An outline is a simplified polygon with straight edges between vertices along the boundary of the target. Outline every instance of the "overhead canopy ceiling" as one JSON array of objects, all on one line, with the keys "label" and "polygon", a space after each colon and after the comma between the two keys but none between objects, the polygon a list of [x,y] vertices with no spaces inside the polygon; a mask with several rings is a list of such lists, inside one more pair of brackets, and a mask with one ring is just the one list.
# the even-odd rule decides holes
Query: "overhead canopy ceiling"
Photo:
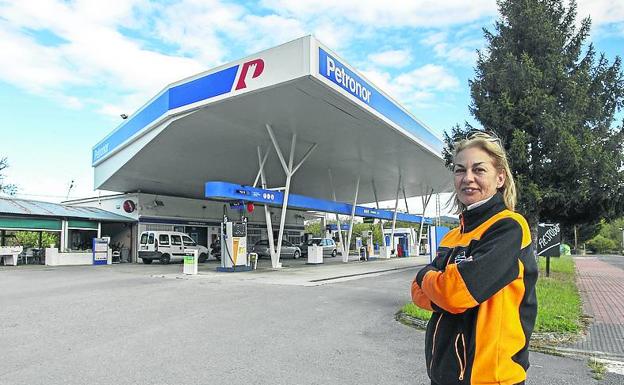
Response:
[{"label": "overhead canopy ceiling", "polygon": [[257,145],[265,152],[271,149],[265,168],[269,188],[284,186],[286,177],[272,144],[265,125],[271,126],[287,161],[293,134],[296,134],[295,165],[315,142],[317,146],[293,177],[291,187],[293,193],[324,199],[332,199],[328,173],[331,168],[337,201],[353,201],[358,174],[361,179],[357,203],[375,202],[374,183],[379,201],[395,199],[400,175],[407,197],[449,190],[451,177],[437,149],[408,130],[403,129],[366,106],[341,89],[314,74],[310,74],[263,87],[174,114],[128,145],[122,150],[95,165],[96,188],[124,192],[137,191],[204,199],[204,182],[221,181],[252,185],[258,172]]}]

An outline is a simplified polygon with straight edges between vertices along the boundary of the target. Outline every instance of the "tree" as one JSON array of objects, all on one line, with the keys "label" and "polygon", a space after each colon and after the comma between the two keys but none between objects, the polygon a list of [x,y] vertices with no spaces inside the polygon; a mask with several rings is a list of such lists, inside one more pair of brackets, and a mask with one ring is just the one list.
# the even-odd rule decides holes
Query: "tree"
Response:
[{"label": "tree", "polygon": [[41,247],[45,248],[51,246],[52,244],[57,245],[59,244],[59,236],[57,233],[49,232],[23,231],[17,231],[9,242],[9,245],[12,245],[28,247],[39,247],[39,240],[41,236]]},{"label": "tree", "polygon": [[322,236],[324,233],[321,229],[321,221],[319,220],[314,220],[312,221],[308,221],[305,225],[305,232],[313,234],[316,237]]},{"label": "tree", "polygon": [[5,193],[9,195],[15,195],[15,194],[17,190],[16,186],[12,184],[6,184],[2,181],[4,180],[3,170],[7,168],[8,166],[7,158],[5,156],[4,158],[0,158],[0,193]]},{"label": "tree", "polygon": [[[517,183],[519,199],[517,210],[525,215],[534,230],[539,220],[559,222],[569,227],[574,224],[596,224],[603,218],[616,218],[624,213],[624,173],[623,162],[624,122],[615,128],[615,116],[624,105],[624,80],[619,56],[610,64],[604,54],[597,55],[592,44],[583,44],[589,35],[591,22],[588,16],[576,27],[576,1],[572,0],[566,9],[562,0],[498,0],[500,18],[495,25],[495,33],[484,29],[487,46],[484,52],[478,52],[475,78],[470,83],[472,102],[470,111],[485,130],[493,132],[500,137],[508,154],[514,177]],[[456,126],[446,136],[445,158],[450,165],[453,142],[473,129],[467,122],[464,127]]]},{"label": "tree", "polygon": [[587,242],[587,246],[593,251],[601,253],[607,251],[618,251],[622,249],[623,241],[622,237],[624,236],[622,229],[624,229],[624,216],[610,222],[601,221],[598,226],[599,230],[597,235]]},{"label": "tree", "polygon": [[599,234],[587,242],[587,246],[592,252],[597,253],[603,253],[616,251],[618,248],[618,244],[614,241]]}]

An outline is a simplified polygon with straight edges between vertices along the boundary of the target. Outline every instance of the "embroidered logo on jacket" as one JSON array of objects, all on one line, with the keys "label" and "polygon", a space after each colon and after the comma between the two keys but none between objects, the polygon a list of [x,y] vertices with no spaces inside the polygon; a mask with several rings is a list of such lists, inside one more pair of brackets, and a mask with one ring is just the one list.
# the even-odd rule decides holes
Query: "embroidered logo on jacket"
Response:
[{"label": "embroidered logo on jacket", "polygon": [[466,256],[466,250],[462,250],[461,252],[454,256],[454,263],[458,264],[464,262],[468,262],[473,260],[473,257],[471,256]]}]

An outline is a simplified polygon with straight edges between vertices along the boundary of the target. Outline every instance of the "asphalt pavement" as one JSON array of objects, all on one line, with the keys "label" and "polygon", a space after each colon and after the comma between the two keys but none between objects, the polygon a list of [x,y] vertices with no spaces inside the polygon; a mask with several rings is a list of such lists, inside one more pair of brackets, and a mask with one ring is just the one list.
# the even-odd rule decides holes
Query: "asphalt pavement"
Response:
[{"label": "asphalt pavement", "polygon": [[[423,259],[405,258],[400,260],[309,266],[293,262],[283,270],[264,269],[248,273],[214,273],[212,264],[205,265],[198,276],[186,277],[181,274],[182,265],[148,265],[135,264],[104,266],[54,267],[34,266],[0,267],[0,385],[71,384],[400,384],[428,384],[424,361],[424,333],[394,321],[394,314],[409,299],[409,285]],[[585,360],[531,353],[531,367],[527,384],[579,385],[596,384],[624,384],[624,377],[609,373],[602,382],[593,379]]]}]

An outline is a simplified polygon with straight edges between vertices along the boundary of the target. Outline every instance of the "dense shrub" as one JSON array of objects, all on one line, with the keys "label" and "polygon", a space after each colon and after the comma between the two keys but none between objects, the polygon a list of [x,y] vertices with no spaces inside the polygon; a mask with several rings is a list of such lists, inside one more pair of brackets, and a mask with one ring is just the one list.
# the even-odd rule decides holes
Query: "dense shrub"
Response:
[{"label": "dense shrub", "polygon": [[586,245],[589,249],[595,253],[603,253],[611,251],[617,251],[618,247],[617,243],[613,240],[605,237],[599,234],[587,242]]}]

